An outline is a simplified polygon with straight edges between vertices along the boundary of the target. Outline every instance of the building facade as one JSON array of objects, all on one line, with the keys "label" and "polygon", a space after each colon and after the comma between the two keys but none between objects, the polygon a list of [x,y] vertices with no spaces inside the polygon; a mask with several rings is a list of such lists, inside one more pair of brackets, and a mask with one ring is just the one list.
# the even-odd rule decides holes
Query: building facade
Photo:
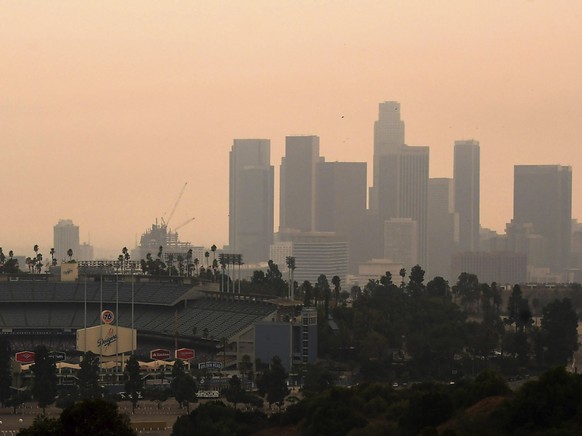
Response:
[{"label": "building facade", "polygon": [[270,163],[270,141],[266,139],[235,139],[230,154],[229,203],[229,248],[232,252],[242,254],[246,263],[250,263],[268,260],[269,254],[269,248],[273,241],[274,217],[274,168]]},{"label": "building facade", "polygon": [[528,223],[533,224],[532,233],[539,235],[544,238],[545,252],[543,263],[551,272],[560,273],[569,266],[571,250],[572,189],[572,170],[570,166],[550,165],[516,165],[514,169],[514,217],[512,223],[517,225]]},{"label": "building facade", "polygon": [[480,209],[480,146],[478,141],[474,140],[463,140],[454,142],[454,191],[455,210],[458,214],[459,218],[459,251],[479,251]]},{"label": "building facade", "polygon": [[319,155],[319,136],[286,136],[285,155],[282,159],[280,170],[280,230],[295,229],[304,232],[308,232],[314,229],[315,192],[317,163],[324,161]]},{"label": "building facade", "polygon": [[79,232],[79,226],[75,225],[71,219],[60,219],[57,224],[53,228],[53,246],[55,250],[54,258],[60,263],[64,260],[68,260],[68,257],[67,253],[70,248],[73,252],[73,256],[74,260],[79,254],[80,239]]}]

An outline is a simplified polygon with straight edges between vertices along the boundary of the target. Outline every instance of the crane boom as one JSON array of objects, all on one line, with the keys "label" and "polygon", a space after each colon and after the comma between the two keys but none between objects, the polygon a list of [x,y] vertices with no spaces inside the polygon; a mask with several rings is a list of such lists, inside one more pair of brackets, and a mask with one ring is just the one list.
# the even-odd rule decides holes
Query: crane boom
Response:
[{"label": "crane boom", "polygon": [[191,222],[195,220],[195,217],[192,217],[178,226],[174,229],[174,232],[178,230]]},{"label": "crane boom", "polygon": [[181,189],[177,199],[170,213],[166,222],[165,223],[168,227],[171,220],[182,197],[187,185],[187,182],[186,182]]}]

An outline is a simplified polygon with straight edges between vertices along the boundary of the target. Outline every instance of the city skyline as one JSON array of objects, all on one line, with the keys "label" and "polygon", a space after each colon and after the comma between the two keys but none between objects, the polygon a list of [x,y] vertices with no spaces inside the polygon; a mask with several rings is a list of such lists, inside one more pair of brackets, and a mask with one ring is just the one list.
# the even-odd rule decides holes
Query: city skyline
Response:
[{"label": "city skyline", "polygon": [[570,55],[582,41],[577,17],[582,16],[582,6],[574,2],[546,5],[537,3],[470,5],[453,1],[440,5],[412,5],[395,2],[360,2],[357,6],[302,2],[274,7],[259,1],[254,9],[238,5],[173,5],[174,9],[148,2],[127,2],[123,8],[110,1],[97,5],[3,3],[0,11],[6,19],[0,33],[5,43],[0,48],[0,59],[8,59],[0,83],[0,141],[3,146],[3,212],[0,222],[2,248],[29,253],[37,242],[46,256],[52,242],[52,228],[60,218],[69,218],[80,227],[80,240],[89,240],[97,249],[133,247],[142,232],[171,209],[184,182],[189,184],[175,215],[173,225],[193,216],[197,219],[179,232],[182,239],[199,245],[222,245],[228,242],[228,154],[234,138],[267,138],[271,140],[271,163],[275,168],[275,230],[278,220],[279,169],[286,136],[300,134],[320,136],[320,155],[330,162],[367,162],[368,186],[372,186],[373,128],[379,101],[400,101],[408,145],[430,146],[430,177],[452,177],[454,140],[475,138],[481,146],[481,224],[501,232],[512,218],[514,165],[564,165],[573,167],[573,218],[582,218],[582,205],[575,200],[581,189],[576,163],[582,161],[582,134],[577,122],[582,114],[581,61]]}]

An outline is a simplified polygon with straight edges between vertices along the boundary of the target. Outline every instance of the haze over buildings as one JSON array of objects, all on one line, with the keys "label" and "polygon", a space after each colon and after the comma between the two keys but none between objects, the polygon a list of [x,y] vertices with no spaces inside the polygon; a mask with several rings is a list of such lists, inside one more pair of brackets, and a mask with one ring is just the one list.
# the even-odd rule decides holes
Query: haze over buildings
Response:
[{"label": "haze over buildings", "polygon": [[[373,123],[378,114],[378,102],[389,99],[400,101],[408,145],[430,145],[430,178],[453,177],[453,141],[470,137],[480,141],[480,224],[502,233],[513,212],[513,165],[570,164],[582,161],[582,133],[578,125],[582,114],[582,60],[572,55],[582,43],[581,3],[508,2],[426,4],[367,1],[356,2],[297,2],[276,5],[263,0],[249,4],[182,2],[171,5],[130,0],[122,4],[106,0],[97,4],[87,3],[41,5],[24,2],[4,2],[0,7],[2,17],[0,57],[3,61],[0,141],[3,145],[4,183],[0,184],[5,211],[0,220],[2,247],[31,255],[32,244],[39,244],[45,255],[52,244],[52,225],[67,216],[91,235],[97,258],[135,245],[141,233],[169,209],[180,186],[187,181],[190,186],[175,217],[176,224],[196,215],[196,222],[181,231],[181,238],[203,246],[229,244],[228,154],[234,138],[270,138],[274,173],[274,225],[278,227],[279,163],[285,154],[285,136],[299,134],[318,135],[321,155],[329,162],[367,162],[367,186],[375,187]],[[366,235],[365,245],[381,252],[380,224],[365,214],[358,227],[379,229],[377,236]],[[404,135],[404,124],[396,120],[393,136]],[[573,216],[582,216],[582,204],[573,201]],[[573,192],[579,192],[582,181],[573,174]]]}]

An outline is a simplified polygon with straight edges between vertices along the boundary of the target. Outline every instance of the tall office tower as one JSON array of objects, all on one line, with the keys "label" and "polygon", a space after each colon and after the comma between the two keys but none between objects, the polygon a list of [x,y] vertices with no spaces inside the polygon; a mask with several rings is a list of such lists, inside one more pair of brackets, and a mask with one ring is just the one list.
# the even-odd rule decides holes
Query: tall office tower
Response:
[{"label": "tall office tower", "polygon": [[455,278],[451,276],[451,263],[452,255],[456,252],[459,236],[459,215],[455,212],[454,195],[454,183],[453,179],[447,178],[429,178],[428,195],[428,263],[426,269],[428,277],[432,278],[436,276],[440,276],[453,282]]},{"label": "tall office tower", "polygon": [[459,250],[464,252],[469,251],[479,251],[480,209],[480,149],[479,142],[475,140],[454,141],[454,169],[455,199],[456,211],[459,215]]},{"label": "tall office tower", "polygon": [[514,224],[532,223],[535,234],[541,235],[545,241],[545,264],[553,273],[560,273],[569,266],[569,260],[571,249],[572,187],[572,171],[570,166],[548,165],[515,165],[514,170]]},{"label": "tall office tower", "polygon": [[429,147],[420,147],[402,146],[395,152],[381,157],[379,161],[380,173],[378,179],[378,207],[377,212],[381,222],[394,218],[410,218],[418,223],[418,261],[422,267],[426,267],[427,261],[428,239],[428,186],[429,164]]},{"label": "tall office tower", "polygon": [[73,249],[73,258],[78,258],[80,242],[79,233],[79,226],[73,224],[73,221],[69,219],[60,219],[57,224],[53,228],[53,244],[55,251],[54,257],[59,263],[64,260],[68,259],[67,253],[69,249]]},{"label": "tall office tower", "polygon": [[409,270],[418,263],[418,223],[410,218],[394,218],[385,221],[384,226],[384,258],[389,259],[393,261],[402,263],[407,270]]},{"label": "tall office tower", "polygon": [[274,199],[274,168],[270,163],[270,141],[266,139],[235,139],[230,154],[229,209],[229,248],[231,252],[243,254],[244,263],[250,263],[268,260],[269,254],[269,248],[273,241]]},{"label": "tall office tower", "polygon": [[388,101],[379,104],[379,116],[374,125],[374,157],[373,180],[373,185],[370,189],[370,209],[376,212],[378,205],[378,193],[379,179],[381,171],[380,163],[381,157],[396,151],[405,144],[405,128],[404,123],[400,117],[400,103],[392,101]]},{"label": "tall office tower", "polygon": [[315,231],[334,232],[348,239],[350,250],[350,271],[354,273],[357,271],[358,262],[363,260],[370,248],[365,242],[365,238],[361,238],[362,232],[360,225],[366,210],[367,176],[366,163],[346,162],[322,162],[317,164],[315,198]]},{"label": "tall office tower", "polygon": [[305,232],[314,230],[314,218],[316,171],[317,163],[324,161],[319,155],[319,136],[286,136],[285,155],[282,159],[280,174],[280,230],[295,229]]}]

